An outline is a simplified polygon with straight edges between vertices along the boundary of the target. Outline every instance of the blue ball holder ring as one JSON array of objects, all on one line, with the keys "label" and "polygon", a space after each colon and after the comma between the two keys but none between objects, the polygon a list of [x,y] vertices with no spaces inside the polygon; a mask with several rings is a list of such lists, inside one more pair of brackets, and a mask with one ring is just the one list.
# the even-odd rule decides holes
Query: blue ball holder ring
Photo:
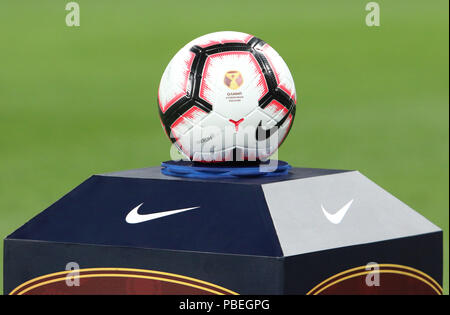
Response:
[{"label": "blue ball holder ring", "polygon": [[234,164],[226,163],[210,163],[212,164],[199,163],[188,161],[170,161],[162,162],[161,167],[161,173],[165,175],[186,178],[211,179],[254,177],[270,177],[287,175],[289,170],[291,167],[288,163],[280,160],[270,160],[263,162],[239,162]]}]

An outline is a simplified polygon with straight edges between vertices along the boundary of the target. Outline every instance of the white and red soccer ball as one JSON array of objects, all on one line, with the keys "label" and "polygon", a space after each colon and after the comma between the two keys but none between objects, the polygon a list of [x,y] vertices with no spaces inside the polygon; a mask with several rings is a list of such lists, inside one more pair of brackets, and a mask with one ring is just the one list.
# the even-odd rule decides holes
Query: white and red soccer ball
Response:
[{"label": "white and red soccer ball", "polygon": [[182,48],[171,60],[163,73],[158,92],[159,111],[162,125],[172,142],[185,157],[193,161],[206,162],[247,161],[265,160],[276,151],[287,135],[293,122],[296,108],[296,93],[293,78],[285,62],[274,49],[263,41],[249,34],[229,31],[207,34],[192,41]]}]

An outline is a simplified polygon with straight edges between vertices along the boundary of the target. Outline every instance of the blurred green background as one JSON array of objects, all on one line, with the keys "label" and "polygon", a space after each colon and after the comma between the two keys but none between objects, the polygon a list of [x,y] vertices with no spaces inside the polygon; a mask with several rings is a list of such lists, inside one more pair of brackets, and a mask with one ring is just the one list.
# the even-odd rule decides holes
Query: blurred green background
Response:
[{"label": "blurred green background", "polygon": [[0,234],[3,238],[94,173],[98,173],[157,165],[168,158],[170,145],[159,124],[156,100],[157,89],[162,72],[172,56],[188,41],[206,33],[223,30],[235,30],[254,34],[271,44],[287,62],[293,74],[299,96],[299,105],[293,129],[280,150],[280,158],[296,166],[357,169],[441,227],[445,236],[445,292],[448,292],[449,164],[448,33],[448,1],[378,1],[381,8],[381,26],[369,28],[365,24],[365,1],[176,1],[132,1],[80,0],[81,27],[66,27],[65,1],[45,0],[34,1],[4,0],[0,2]]}]

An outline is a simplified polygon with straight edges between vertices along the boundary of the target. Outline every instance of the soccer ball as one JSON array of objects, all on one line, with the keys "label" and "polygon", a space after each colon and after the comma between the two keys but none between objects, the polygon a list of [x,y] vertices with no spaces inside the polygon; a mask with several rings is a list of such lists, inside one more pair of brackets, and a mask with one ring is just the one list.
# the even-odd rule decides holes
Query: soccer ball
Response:
[{"label": "soccer ball", "polygon": [[171,60],[163,73],[158,92],[158,100],[161,123],[166,133],[177,148],[187,159],[199,162],[252,161],[265,160],[276,151],[288,134],[294,119],[296,107],[296,93],[293,79],[285,62],[273,48],[260,39],[245,33],[227,31],[208,34],[193,40],[181,49]]}]

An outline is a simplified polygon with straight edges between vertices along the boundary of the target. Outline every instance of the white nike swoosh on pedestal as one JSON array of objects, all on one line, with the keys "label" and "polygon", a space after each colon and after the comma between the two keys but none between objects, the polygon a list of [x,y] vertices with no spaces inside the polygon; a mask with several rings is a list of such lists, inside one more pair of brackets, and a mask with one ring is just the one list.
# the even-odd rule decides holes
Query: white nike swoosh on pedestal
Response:
[{"label": "white nike swoosh on pedestal", "polygon": [[352,199],[334,214],[330,214],[330,213],[326,211],[322,204],[321,205],[322,210],[325,216],[331,223],[335,224],[339,224],[343,219],[349,209],[351,205],[354,200]]},{"label": "white nike swoosh on pedestal", "polygon": [[144,214],[142,215],[138,213],[139,208],[144,204],[142,203],[141,203],[129,212],[125,219],[127,223],[131,224],[135,224],[153,220],[167,216],[168,216],[182,212],[195,209],[200,207],[195,207],[180,209],[161,212],[148,214]]}]

